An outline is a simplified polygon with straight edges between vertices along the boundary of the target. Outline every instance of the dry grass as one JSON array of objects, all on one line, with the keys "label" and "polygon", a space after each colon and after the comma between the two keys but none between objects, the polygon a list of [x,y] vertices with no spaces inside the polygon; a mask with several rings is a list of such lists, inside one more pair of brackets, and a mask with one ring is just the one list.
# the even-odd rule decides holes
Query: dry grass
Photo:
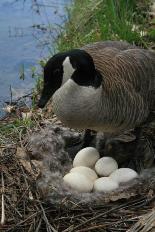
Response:
[{"label": "dry grass", "polygon": [[[16,128],[19,133],[11,133],[11,138],[7,140],[10,142],[1,144],[0,153],[0,168],[1,172],[0,183],[1,196],[0,200],[1,210],[1,220],[0,231],[22,231],[37,232],[41,231],[56,232],[70,232],[74,231],[78,232],[95,231],[99,232],[104,231],[113,232],[117,231],[140,232],[145,232],[150,231],[155,225],[154,223],[155,219],[155,189],[153,188],[140,194],[138,192],[126,198],[117,200],[104,202],[100,201],[100,204],[95,204],[89,205],[71,201],[67,204],[69,200],[65,198],[60,202],[59,206],[50,203],[45,199],[43,200],[37,188],[36,183],[40,175],[41,168],[41,163],[30,159],[32,157],[25,155],[29,147],[29,138],[34,131],[44,130],[43,125],[49,116],[50,108],[36,118],[36,112],[34,112],[33,119],[35,122],[35,126],[28,126],[25,124],[24,131]],[[13,116],[8,116],[3,123],[7,124],[13,120]],[[47,122],[54,124],[58,121],[54,118]]]},{"label": "dry grass", "polygon": [[[135,194],[131,195],[126,198],[119,198],[114,201],[100,201],[100,204],[93,204],[89,205],[71,201],[65,198],[60,202],[59,206],[50,203],[45,199],[43,199],[37,188],[36,184],[41,172],[41,163],[31,160],[31,156],[26,156],[29,145],[28,141],[32,133],[35,131],[43,130],[44,121],[54,124],[58,121],[55,117],[49,120],[52,114],[50,107],[41,113],[33,109],[31,118],[23,120],[20,112],[30,111],[29,106],[23,107],[15,107],[15,110],[0,121],[0,169],[1,173],[0,178],[0,218],[1,222],[0,227],[0,231],[31,232],[47,231],[50,232],[82,232],[93,231],[114,232],[118,231],[139,232],[153,232],[155,227],[155,189],[153,185],[149,190],[146,181],[146,191],[142,192],[134,190]],[[91,11],[87,10],[86,18],[82,15],[81,24],[76,25],[70,24],[67,33],[60,38],[59,50],[65,50],[74,47],[80,46],[88,42],[104,39],[102,32],[104,28],[100,28],[100,14],[96,15],[94,14],[96,10],[100,13],[100,5],[103,1],[97,1],[97,4],[91,7]],[[96,30],[92,30],[91,26],[96,24]],[[73,38],[72,33],[75,30],[76,32]],[[92,25],[92,19],[96,19],[94,23]],[[82,6],[84,1],[80,1]],[[80,22],[79,19],[74,22]]]},{"label": "dry grass", "polygon": [[[2,151],[0,156],[1,162],[1,193],[4,197],[4,208],[5,220],[4,225],[0,226],[1,231],[60,231],[69,232],[74,231],[78,232],[93,231],[124,231],[133,232],[144,231],[146,232],[154,226],[155,216],[155,206],[154,202],[155,198],[154,192],[150,192],[143,196],[136,196],[129,199],[124,199],[114,202],[110,202],[97,205],[88,206],[70,202],[70,208],[66,207],[66,199],[63,200],[58,208],[47,202],[43,202],[36,187],[36,179],[39,176],[35,174],[35,169],[26,170],[22,163],[16,155],[16,149],[13,147]],[[2,186],[3,181],[2,175],[4,178],[4,186]]]}]

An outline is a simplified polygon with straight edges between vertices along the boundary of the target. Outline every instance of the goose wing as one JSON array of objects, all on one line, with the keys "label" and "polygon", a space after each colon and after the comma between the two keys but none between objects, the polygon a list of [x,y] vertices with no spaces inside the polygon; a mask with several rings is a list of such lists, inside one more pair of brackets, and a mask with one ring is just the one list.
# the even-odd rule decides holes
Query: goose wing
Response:
[{"label": "goose wing", "polygon": [[151,108],[155,110],[155,52],[144,49],[140,49],[136,47],[125,42],[113,41],[106,41],[104,42],[98,42],[92,45],[92,47],[89,45],[84,48],[92,57],[94,61],[96,69],[100,71],[106,84],[107,90],[112,88],[116,85],[126,85],[130,89],[139,95],[147,101]]},{"label": "goose wing", "polygon": [[124,80],[128,82],[132,85],[136,92],[139,92],[141,95],[146,96],[150,91],[155,90],[155,53],[144,49],[130,49],[128,50],[119,52],[115,57],[114,60],[114,64],[116,72],[117,77],[121,80]]},{"label": "goose wing", "polygon": [[[136,48],[137,47],[128,48],[128,45],[124,45],[122,49],[119,48],[120,43],[116,44],[116,43],[111,42],[108,48],[105,43],[95,49],[86,47],[86,51],[91,55],[94,61],[96,69],[99,70],[102,75],[103,79],[103,90],[111,100],[113,107],[110,112],[116,111],[112,110],[117,107],[119,117],[118,118],[122,117],[122,121],[124,121],[124,127],[128,127],[131,125],[135,126],[140,124],[145,121],[148,116],[150,111],[155,109],[155,53],[148,50]],[[124,47],[127,46],[127,49]]]},{"label": "goose wing", "polygon": [[115,74],[118,80],[121,81],[128,83],[134,91],[142,97],[145,102],[147,102],[149,108],[153,110],[155,110],[155,53],[151,51],[143,49],[128,49],[130,50],[122,51],[115,56],[114,61],[114,66],[116,71]]}]

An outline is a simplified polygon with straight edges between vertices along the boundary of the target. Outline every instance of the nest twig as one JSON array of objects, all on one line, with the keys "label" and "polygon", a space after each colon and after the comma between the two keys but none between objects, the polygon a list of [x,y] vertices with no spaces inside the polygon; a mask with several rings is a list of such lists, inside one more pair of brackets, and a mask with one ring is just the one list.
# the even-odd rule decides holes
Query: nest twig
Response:
[{"label": "nest twig", "polygon": [[[66,207],[66,203],[68,200],[64,198],[59,206],[46,202],[41,198],[35,184],[37,178],[32,169],[27,169],[24,163],[21,162],[16,156],[16,150],[10,148],[9,152],[4,151],[1,155],[1,169],[3,173],[4,181],[1,185],[2,190],[5,182],[5,223],[1,224],[0,231],[25,231],[23,232],[32,231],[72,232],[103,231],[117,232],[115,231],[142,232],[146,232],[153,228],[155,219],[155,205],[154,203],[155,195],[153,191],[143,195],[136,195],[128,199],[120,199],[113,202],[104,202],[99,204],[87,205],[71,201],[70,202],[70,208]],[[26,162],[32,163],[28,159]]]},{"label": "nest twig", "polygon": [[155,208],[152,212],[146,213],[148,214],[141,216],[143,217],[140,217],[139,221],[128,230],[127,232],[147,232],[151,230],[153,228],[155,228]]},{"label": "nest twig", "polygon": [[[36,183],[40,177],[40,168],[36,165],[40,165],[39,161],[34,163],[34,156],[30,157],[25,157],[25,153],[29,148],[28,137],[32,135],[32,130],[27,130],[27,135],[23,135],[22,131],[18,131],[18,142],[9,143],[9,147],[6,142],[1,144],[0,151],[0,169],[1,173],[0,190],[0,205],[1,217],[0,231],[21,232],[37,232],[41,231],[56,232],[86,232],[88,231],[93,232],[97,231],[110,232],[122,231],[135,232],[145,232],[150,231],[154,227],[155,215],[155,188],[151,189],[151,181],[148,186],[148,181],[144,182],[144,186],[139,185],[139,189],[145,189],[145,191],[137,191],[134,189],[130,188],[129,192],[134,192],[134,194],[129,194],[125,197],[126,192],[120,193],[119,197],[113,197],[113,201],[106,200],[91,204],[86,204],[73,200],[75,199],[65,197],[61,200],[59,205],[54,204],[54,200],[49,202],[44,197],[43,199],[37,187]],[[41,125],[38,121],[36,124],[39,130]],[[155,180],[152,185],[154,187]],[[37,131],[36,127],[34,130]]]}]

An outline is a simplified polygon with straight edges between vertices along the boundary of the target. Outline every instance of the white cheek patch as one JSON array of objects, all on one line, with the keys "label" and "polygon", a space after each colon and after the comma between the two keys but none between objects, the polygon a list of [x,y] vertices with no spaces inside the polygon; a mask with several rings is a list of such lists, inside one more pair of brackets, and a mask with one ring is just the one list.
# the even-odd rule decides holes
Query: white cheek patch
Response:
[{"label": "white cheek patch", "polygon": [[62,85],[69,79],[70,79],[75,70],[72,65],[70,61],[69,56],[67,56],[63,62],[63,78]]}]

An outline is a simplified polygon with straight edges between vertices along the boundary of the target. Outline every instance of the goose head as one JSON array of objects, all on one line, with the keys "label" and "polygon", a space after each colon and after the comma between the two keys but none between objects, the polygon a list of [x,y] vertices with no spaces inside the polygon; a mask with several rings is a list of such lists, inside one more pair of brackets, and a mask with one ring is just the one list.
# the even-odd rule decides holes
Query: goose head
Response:
[{"label": "goose head", "polygon": [[70,51],[56,54],[51,58],[49,59],[44,68],[44,83],[42,93],[38,105],[39,108],[43,108],[56,91],[66,82],[70,79],[72,79],[77,85],[82,86],[88,87],[91,86],[95,88],[97,88],[101,85],[102,79],[101,75],[100,74],[95,68],[95,66],[92,58],[88,53],[83,50],[77,49],[75,49]]}]

